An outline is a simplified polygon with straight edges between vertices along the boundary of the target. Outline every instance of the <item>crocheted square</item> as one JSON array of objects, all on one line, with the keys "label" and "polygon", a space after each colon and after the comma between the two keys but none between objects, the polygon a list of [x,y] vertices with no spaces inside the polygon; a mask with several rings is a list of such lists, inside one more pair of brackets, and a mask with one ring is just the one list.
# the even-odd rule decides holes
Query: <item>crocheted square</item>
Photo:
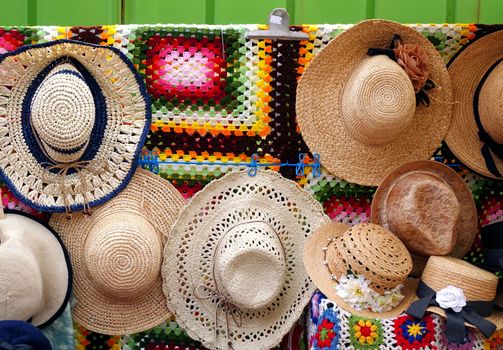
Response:
[{"label": "crocheted square", "polygon": [[325,310],[318,320],[314,336],[313,349],[316,350],[334,350],[339,349],[340,329],[338,314],[333,308],[330,308]]},{"label": "crocheted square", "polygon": [[384,336],[381,321],[377,319],[372,319],[364,318],[352,315],[349,320],[349,329],[350,337],[349,341],[354,348],[360,350],[372,350],[379,349],[380,345],[383,344],[383,340]]},{"label": "crocheted square", "polygon": [[394,331],[397,343],[401,348],[403,350],[414,350],[431,349],[435,348],[434,340],[435,330],[435,325],[431,316],[427,315],[422,319],[417,319],[408,315],[404,315],[393,319],[394,327]]},{"label": "crocheted square", "polygon": [[27,36],[22,32],[30,32],[26,30],[21,31],[16,29],[7,30],[3,28],[0,28],[0,54],[3,54],[7,52],[15,50],[24,44]]}]

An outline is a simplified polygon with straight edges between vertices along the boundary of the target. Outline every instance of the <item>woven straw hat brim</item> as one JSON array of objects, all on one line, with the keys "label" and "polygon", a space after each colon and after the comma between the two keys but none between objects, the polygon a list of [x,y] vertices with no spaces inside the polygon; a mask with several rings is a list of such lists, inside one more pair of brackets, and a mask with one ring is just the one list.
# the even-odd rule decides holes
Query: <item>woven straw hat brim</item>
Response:
[{"label": "woven straw hat brim", "polygon": [[[450,129],[446,137],[446,142],[450,149],[461,162],[474,171],[489,178],[501,179],[489,172],[481,152],[483,144],[478,138],[478,128],[475,121],[473,109],[474,97],[477,87],[484,75],[495,62],[503,58],[503,31],[500,30],[482,37],[472,42],[460,52],[450,64],[448,69],[451,76],[455,103],[453,107],[454,118]],[[503,173],[503,160],[493,154],[493,159],[498,170]]]},{"label": "woven straw hat brim", "polygon": [[[386,209],[386,199],[390,190],[394,184],[400,177],[413,172],[419,172],[432,175],[441,179],[447,183],[455,194],[460,206],[460,212],[458,221],[455,227],[457,236],[456,244],[450,255],[461,259],[470,249],[478,233],[478,221],[477,210],[471,193],[464,181],[454,170],[441,163],[433,161],[426,160],[411,162],[393,170],[384,178],[374,194],[371,206],[371,222],[381,225],[383,222],[382,216]],[[419,261],[413,255],[414,265],[424,266],[427,261]]]},{"label": "woven straw hat brim", "polygon": [[170,317],[172,313],[168,310],[162,288],[162,280],[160,271],[155,284],[147,291],[133,300],[121,300],[108,296],[98,289],[93,283],[86,268],[84,258],[84,245],[91,227],[102,218],[115,213],[129,213],[143,217],[154,224],[160,236],[160,241],[164,244],[172,225],[184,204],[184,200],[180,193],[167,181],[148,171],[139,168],[127,188],[106,204],[96,208],[90,217],[82,213],[74,213],[70,221],[64,214],[53,214],[49,224],[60,234],[69,252],[74,270],[74,292],[76,303],[72,310],[72,315],[77,322],[90,330],[105,334],[130,334],[146,330],[161,323]]},{"label": "woven straw hat brim", "polygon": [[[0,230],[11,237],[15,237],[26,246],[31,253],[30,257],[38,266],[37,274],[41,281],[42,288],[40,292],[43,302],[39,310],[31,316],[30,323],[40,328],[46,327],[59,317],[64,311],[70,298],[72,287],[72,267],[68,253],[60,238],[52,228],[38,218],[29,214],[15,210],[4,209],[5,217],[0,223]],[[13,262],[3,259],[0,263],[1,269]],[[18,266],[19,269],[25,269],[27,266]],[[6,245],[9,240],[1,242]],[[15,305],[9,309],[16,309]],[[34,296],[38,293],[34,291]]]},{"label": "woven straw hat brim", "polygon": [[[301,315],[315,289],[302,265],[302,252],[305,240],[316,228],[330,221],[319,202],[295,183],[272,171],[260,170],[252,177],[245,171],[233,172],[211,182],[201,191],[197,193],[183,210],[173,228],[165,248],[162,272],[164,281],[163,288],[168,301],[168,307],[175,312],[177,322],[185,329],[190,337],[203,343],[205,347],[212,349],[227,350],[227,340],[225,334],[225,312],[220,308],[216,310],[217,298],[202,300],[194,296],[194,289],[203,283],[207,288],[214,288],[214,280],[212,272],[213,258],[218,243],[228,230],[237,224],[253,221],[265,221],[276,231],[285,249],[285,262],[288,273],[282,290],[274,303],[257,310],[242,310],[242,327],[238,327],[229,319],[230,340],[234,349],[246,350],[269,349],[279,344],[284,336]],[[215,317],[218,318],[218,335],[215,340]]]},{"label": "woven straw hat brim", "polygon": [[[17,197],[35,209],[43,211],[61,212],[65,211],[65,203],[62,188],[63,179],[66,185],[67,203],[74,212],[83,209],[85,203],[93,206],[101,204],[114,196],[126,186],[136,169],[137,160],[150,126],[151,116],[150,100],[143,81],[128,58],[119,49],[68,40],[59,40],[47,43],[27,46],[0,56],[0,69],[3,73],[0,79],[0,109],[8,118],[0,118],[0,129],[4,130],[0,135],[0,175]],[[66,59],[71,60],[88,73],[89,79],[93,79],[95,85],[90,87],[102,100],[107,107],[102,106],[103,115],[99,116],[100,123],[99,132],[91,135],[93,139],[81,160],[89,161],[88,168],[81,171],[67,174],[64,179],[58,174],[58,170],[47,170],[48,166],[42,163],[50,163],[35,140],[28,125],[29,111],[23,111],[26,97],[33,90],[41,75],[48,73],[49,69],[57,63]],[[85,179],[86,185],[82,187],[82,175]]]},{"label": "woven straw hat brim", "polygon": [[318,289],[323,293],[338,306],[347,311],[357,316],[371,318],[392,318],[404,312],[414,299],[418,281],[414,279],[407,279],[402,290],[404,297],[400,304],[391,310],[386,312],[379,313],[359,310],[354,309],[352,306],[345,302],[337,295],[335,287],[337,282],[332,279],[329,271],[323,262],[325,258],[322,248],[326,246],[328,240],[333,238],[342,236],[351,226],[340,223],[330,223],[319,228],[316,233],[310,236],[305,244],[304,248],[303,257],[304,265],[309,275]]},{"label": "woven straw hat brim", "polygon": [[[449,75],[441,57],[433,45],[419,32],[409,27],[393,22],[381,20],[369,20],[358,24],[337,36],[319,53],[315,56],[304,72],[298,84],[296,105],[297,119],[303,137],[312,152],[320,154],[321,163],[333,174],[348,181],[364,185],[377,186],[388,172],[410,161],[428,159],[440,144],[447,132],[451,121],[451,107],[452,93]],[[346,128],[342,119],[342,97],[348,78],[359,63],[365,58],[368,49],[389,47],[394,34],[399,34],[405,43],[419,44],[426,52],[429,60],[430,78],[440,87],[427,91],[431,98],[431,105],[427,107],[421,104],[416,107],[416,112],[411,124],[397,139],[381,147],[361,144],[351,137]]]}]

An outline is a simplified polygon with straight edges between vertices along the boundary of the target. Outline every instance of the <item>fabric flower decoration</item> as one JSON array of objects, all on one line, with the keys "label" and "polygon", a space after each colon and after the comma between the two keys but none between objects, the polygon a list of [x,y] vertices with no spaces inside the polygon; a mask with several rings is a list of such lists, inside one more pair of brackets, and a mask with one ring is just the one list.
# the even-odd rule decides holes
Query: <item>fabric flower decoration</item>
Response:
[{"label": "fabric flower decoration", "polygon": [[436,301],[441,308],[446,309],[450,308],[456,312],[460,312],[466,304],[466,299],[464,295],[463,290],[449,284],[446,288],[444,288],[436,293]]},{"label": "fabric flower decoration", "polygon": [[368,283],[363,276],[357,276],[350,274],[340,278],[336,287],[337,295],[345,301],[349,303],[358,305],[365,301],[368,297],[370,290]]},{"label": "fabric flower decoration", "polygon": [[405,71],[411,80],[415,93],[418,93],[425,86],[429,76],[428,57],[425,51],[417,44],[406,44],[398,42],[394,50],[396,61]]}]

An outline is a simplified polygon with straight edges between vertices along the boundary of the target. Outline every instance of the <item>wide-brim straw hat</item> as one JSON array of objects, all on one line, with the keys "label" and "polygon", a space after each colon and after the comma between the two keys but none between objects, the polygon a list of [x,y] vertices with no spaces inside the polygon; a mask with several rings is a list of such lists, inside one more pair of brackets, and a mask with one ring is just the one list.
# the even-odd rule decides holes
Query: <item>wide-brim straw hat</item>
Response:
[{"label": "wide-brim straw hat", "polygon": [[[368,20],[360,23],[335,37],[323,50],[315,56],[302,75],[297,89],[296,110],[301,134],[312,152],[320,154],[320,161],[331,173],[348,181],[364,185],[377,186],[388,172],[410,161],[428,159],[440,144],[447,132],[451,121],[451,87],[449,75],[441,57],[435,48],[421,33],[410,27],[384,20]],[[413,86],[404,70],[395,62],[384,56],[367,57],[368,48],[388,48],[397,33],[405,44],[418,44],[427,55],[430,77],[437,87],[427,91],[430,101],[429,107],[421,103],[416,106]]]},{"label": "wide-brim straw hat", "polygon": [[90,217],[79,211],[69,221],[64,214],[53,214],[49,224],[60,234],[69,252],[74,270],[74,293],[76,302],[72,310],[72,316],[80,324],[92,331],[107,334],[130,334],[146,330],[163,322],[173,314],[167,308],[162,289],[161,267],[163,248],[172,225],[184,204],[183,197],[169,182],[150,172],[139,168],[127,188],[104,205],[97,207]]},{"label": "wide-brim straw hat", "polygon": [[[455,102],[453,109],[454,117],[450,129],[446,137],[447,144],[457,158],[465,165],[479,174],[496,179],[502,179],[490,171],[483,155],[482,148],[486,144],[479,139],[479,130],[475,116],[475,107],[477,107],[481,122],[486,132],[499,144],[503,143],[503,106],[501,102],[503,71],[503,65],[501,61],[503,57],[503,31],[499,30],[479,38],[472,42],[461,51],[450,61],[448,69],[451,76]],[[503,173],[503,160],[490,150],[490,155],[498,172]]]},{"label": "wide-brim straw hat", "polygon": [[[477,267],[463,260],[447,256],[430,256],[421,277],[421,281],[436,292],[450,285],[462,289],[467,301],[494,301],[497,291],[498,277],[494,274]],[[495,324],[498,330],[503,328],[503,310],[495,307],[492,314],[486,319]],[[430,306],[426,310],[444,317],[446,312],[440,307]],[[464,323],[471,328],[475,327],[469,323]]]},{"label": "wide-brim straw hat", "polygon": [[170,234],[165,248],[163,269],[164,291],[168,300],[168,307],[175,312],[176,320],[187,332],[189,336],[211,349],[227,350],[229,343],[234,349],[247,350],[269,349],[279,344],[284,336],[299,318],[315,289],[302,264],[302,250],[307,237],[319,226],[330,221],[323,211],[321,204],[295,183],[272,171],[259,170],[255,176],[250,176],[247,171],[232,172],[219,179],[213,181],[196,194],[180,215]]},{"label": "wide-brim straw hat", "polygon": [[130,180],[136,168],[139,155],[150,126],[151,108],[145,84],[131,62],[119,49],[69,40],[59,40],[41,44],[29,45],[0,56],[0,111],[3,116],[0,120],[0,176],[20,200],[38,210],[56,212],[81,210],[104,203],[122,190]]},{"label": "wide-brim straw hat", "polygon": [[[477,211],[471,192],[464,181],[453,169],[439,162],[425,160],[408,163],[393,170],[382,181],[372,199],[371,222],[384,226],[403,239],[408,235],[410,239],[429,247],[431,253],[427,254],[414,252],[418,255],[441,255],[432,251],[437,247],[439,250],[451,247],[444,253],[461,259],[470,249],[479,231]],[[421,270],[426,260],[416,256],[414,260],[415,264],[415,270]],[[400,223],[399,227],[389,227],[392,220]],[[452,242],[437,242],[442,240],[448,240]],[[398,193],[394,193],[398,186]],[[456,218],[453,212],[458,213]],[[411,234],[412,229],[415,233]]]},{"label": "wide-brim straw hat", "polygon": [[[417,286],[417,280],[408,278],[404,279],[402,291],[403,298],[399,304],[390,311],[382,312],[373,312],[366,310],[358,310],[343,300],[337,293],[336,289],[337,281],[334,280],[330,271],[324,263],[326,259],[324,249],[329,241],[343,236],[351,227],[345,224],[333,222],[322,226],[312,235],[308,239],[305,245],[303,256],[304,265],[314,283],[321,292],[343,309],[353,314],[361,317],[374,318],[392,318],[404,312],[413,300],[415,295],[415,291]],[[409,255],[409,265],[399,266],[398,262],[394,259],[404,255],[400,253],[396,254],[402,249],[406,251],[406,247],[398,247],[398,249],[392,244],[383,245],[381,246],[371,246],[372,250],[365,249],[357,253],[358,257],[364,261],[368,261],[372,260],[372,264],[377,265],[381,262],[384,266],[386,261],[394,264],[397,270],[405,270],[412,267]]]},{"label": "wide-brim straw hat", "polygon": [[15,320],[28,321],[37,327],[42,328],[50,324],[63,313],[67,305],[72,288],[72,269],[69,256],[58,235],[45,223],[33,216],[19,211],[5,209],[0,212],[0,297],[2,304],[2,312],[0,316],[0,320]]}]

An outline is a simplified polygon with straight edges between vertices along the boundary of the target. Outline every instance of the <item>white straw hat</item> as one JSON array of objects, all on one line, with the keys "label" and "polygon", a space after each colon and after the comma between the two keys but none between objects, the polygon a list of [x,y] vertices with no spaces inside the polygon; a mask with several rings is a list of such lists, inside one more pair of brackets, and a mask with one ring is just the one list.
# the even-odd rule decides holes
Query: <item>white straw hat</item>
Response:
[{"label": "white straw hat", "polygon": [[64,311],[70,296],[72,281],[72,271],[69,257],[59,237],[51,228],[34,217],[25,213],[7,209],[0,214],[0,320],[17,320],[28,321],[41,328],[50,324]]},{"label": "white straw hat", "polygon": [[201,192],[197,193],[184,209],[173,228],[164,252],[163,276],[164,280],[163,288],[168,300],[168,307],[175,312],[176,319],[191,337],[202,342],[204,346],[213,349],[226,350],[230,347],[242,350],[270,349],[279,343],[301,314],[315,289],[302,264],[303,245],[309,235],[319,226],[329,221],[321,205],[295,183],[274,172],[261,170],[252,178],[246,171],[230,173],[206,186]]},{"label": "white straw hat", "polygon": [[[296,103],[297,119],[303,137],[312,152],[319,153],[322,165],[335,175],[348,181],[364,185],[377,186],[383,177],[393,169],[410,161],[428,159],[440,144],[448,130],[451,120],[451,85],[449,75],[440,55],[432,44],[420,33],[414,29],[394,22],[379,20],[368,20],[360,23],[335,37],[308,65],[299,82]],[[386,49],[393,43],[394,49]]]},{"label": "white straw hat", "polygon": [[61,236],[68,249],[75,272],[74,277],[74,291],[76,302],[71,314],[78,323],[93,331],[108,334],[129,334],[146,330],[159,324],[172,316],[166,305],[162,289],[161,268],[163,247],[172,224],[177,217],[184,203],[183,197],[169,182],[150,172],[139,168],[127,188],[104,205],[97,207],[90,217],[78,212],[69,220],[62,214],[53,214],[50,224]]},{"label": "white straw hat", "polygon": [[0,115],[0,175],[17,197],[35,209],[54,212],[88,210],[92,206],[101,204],[113,197],[127,185],[136,167],[137,160],[150,126],[151,113],[150,101],[143,81],[128,58],[119,49],[68,40],[60,40],[42,44],[27,46],[0,56]]}]

